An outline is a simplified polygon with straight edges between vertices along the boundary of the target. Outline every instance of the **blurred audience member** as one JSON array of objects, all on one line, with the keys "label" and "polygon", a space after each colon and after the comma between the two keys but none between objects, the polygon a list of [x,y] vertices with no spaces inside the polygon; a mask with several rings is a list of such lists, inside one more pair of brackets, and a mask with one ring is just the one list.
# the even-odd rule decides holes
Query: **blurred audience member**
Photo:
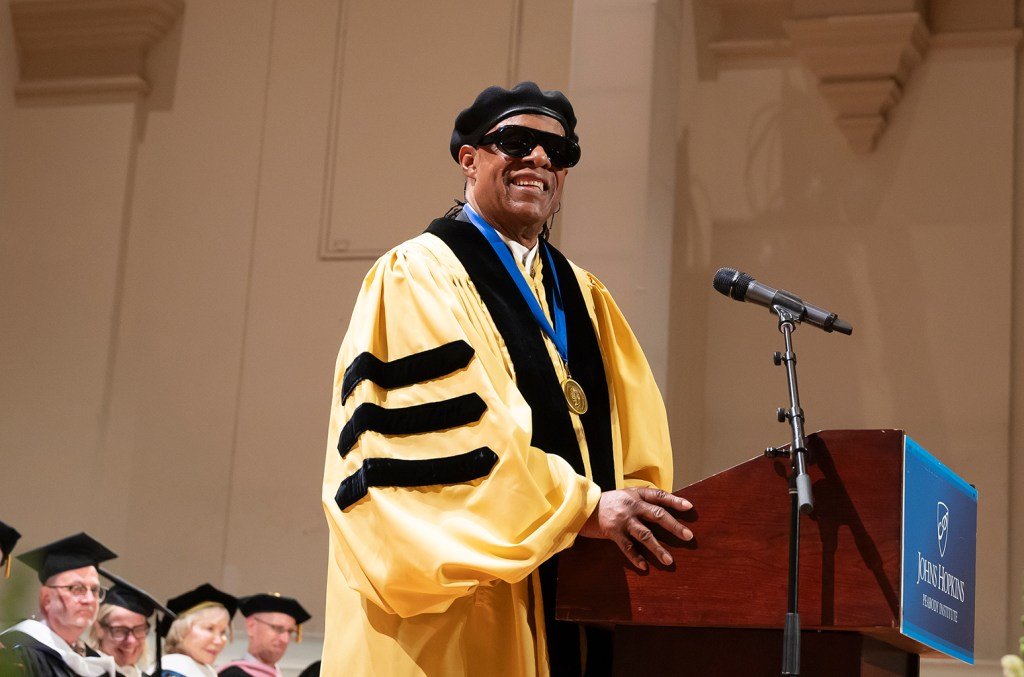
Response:
[{"label": "blurred audience member", "polygon": [[155,613],[155,601],[138,590],[115,584],[107,593],[104,603],[100,606],[97,618],[90,629],[88,643],[99,651],[114,658],[117,673],[125,677],[141,677],[150,662],[146,640],[151,628],[150,619]]},{"label": "blurred audience member", "polygon": [[248,651],[244,657],[221,668],[220,674],[226,677],[281,677],[281,672],[277,665],[285,653],[293,636],[301,642],[301,624],[309,620],[311,616],[296,599],[276,594],[261,593],[239,599],[239,609],[246,618],[246,630],[249,637]]},{"label": "blurred audience member", "polygon": [[212,666],[228,642],[230,621],[237,608],[237,599],[207,583],[168,601],[167,607],[177,615],[177,619],[161,628],[166,638],[162,663],[163,677],[216,677],[216,672]]},{"label": "blurred audience member", "polygon": [[114,676],[115,662],[110,656],[101,656],[85,645],[81,638],[95,618],[106,591],[99,584],[98,563],[117,557],[114,553],[83,532],[19,555],[18,559],[37,572],[41,585],[38,599],[40,620],[25,620],[0,634],[0,643],[4,648],[0,661],[0,674],[20,674],[42,677],[78,675],[84,677]]}]

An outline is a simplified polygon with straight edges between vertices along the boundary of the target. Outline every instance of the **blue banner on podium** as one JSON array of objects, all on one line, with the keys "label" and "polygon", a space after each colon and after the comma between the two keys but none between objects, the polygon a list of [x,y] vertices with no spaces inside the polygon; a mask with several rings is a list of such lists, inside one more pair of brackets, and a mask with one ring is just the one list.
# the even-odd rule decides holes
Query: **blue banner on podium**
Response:
[{"label": "blue banner on podium", "polygon": [[977,511],[978,492],[909,437],[904,435],[903,529],[902,550],[901,633],[925,645],[970,664],[974,664],[975,586]]}]

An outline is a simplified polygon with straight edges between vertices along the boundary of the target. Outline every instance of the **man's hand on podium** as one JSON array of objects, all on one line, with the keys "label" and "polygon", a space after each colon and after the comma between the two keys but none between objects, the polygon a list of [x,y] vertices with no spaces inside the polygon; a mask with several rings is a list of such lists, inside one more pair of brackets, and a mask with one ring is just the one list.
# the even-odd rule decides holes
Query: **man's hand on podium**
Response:
[{"label": "man's hand on podium", "polygon": [[582,527],[579,535],[590,538],[600,538],[614,541],[630,562],[640,570],[646,571],[648,567],[646,559],[654,558],[669,567],[673,562],[673,558],[645,523],[655,524],[686,542],[693,538],[693,533],[677,519],[667,508],[682,512],[692,509],[692,505],[689,501],[659,489],[643,487],[635,487],[602,493],[597,507]]}]

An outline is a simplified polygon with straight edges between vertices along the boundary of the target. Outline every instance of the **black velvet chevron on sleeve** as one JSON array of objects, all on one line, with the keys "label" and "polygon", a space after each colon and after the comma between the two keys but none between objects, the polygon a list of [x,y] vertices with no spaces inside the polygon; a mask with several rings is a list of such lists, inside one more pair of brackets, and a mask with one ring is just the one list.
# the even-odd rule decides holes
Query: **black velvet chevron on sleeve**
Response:
[{"label": "black velvet chevron on sleeve", "polygon": [[336,503],[343,511],[366,496],[370,487],[419,487],[465,483],[487,476],[499,458],[490,448],[482,447],[472,451],[453,456],[422,460],[411,460],[388,458],[367,458],[357,471],[342,481],[336,494]]},{"label": "black velvet chevron on sleeve", "polygon": [[469,424],[480,419],[487,407],[479,395],[472,393],[445,400],[398,408],[387,408],[371,403],[362,403],[342,429],[338,445],[339,453],[343,459],[365,431],[372,431],[387,435],[403,435],[435,432]]},{"label": "black velvet chevron on sleeve", "polygon": [[474,353],[473,348],[463,340],[459,340],[391,361],[383,361],[369,352],[360,353],[345,369],[342,385],[341,400],[343,404],[355,388],[361,381],[368,380],[385,389],[402,387],[443,377],[465,367],[470,361]]}]

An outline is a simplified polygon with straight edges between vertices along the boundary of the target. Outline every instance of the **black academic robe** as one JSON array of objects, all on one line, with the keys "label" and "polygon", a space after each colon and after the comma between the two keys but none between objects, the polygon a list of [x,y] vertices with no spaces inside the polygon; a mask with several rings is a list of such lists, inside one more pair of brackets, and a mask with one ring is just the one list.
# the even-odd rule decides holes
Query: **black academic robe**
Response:
[{"label": "black academic robe", "polygon": [[22,676],[39,677],[78,677],[76,673],[69,668],[57,652],[29,635],[21,632],[15,631],[4,633],[0,640],[4,646],[0,651],[0,677],[18,677]]}]

